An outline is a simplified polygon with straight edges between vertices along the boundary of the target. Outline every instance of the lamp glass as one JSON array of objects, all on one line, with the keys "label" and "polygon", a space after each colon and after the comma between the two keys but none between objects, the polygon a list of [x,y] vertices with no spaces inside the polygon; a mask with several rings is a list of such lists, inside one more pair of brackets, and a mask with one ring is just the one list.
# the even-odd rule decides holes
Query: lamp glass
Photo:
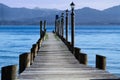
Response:
[{"label": "lamp glass", "polygon": [[75,4],[73,2],[70,4],[71,8],[74,8]]}]

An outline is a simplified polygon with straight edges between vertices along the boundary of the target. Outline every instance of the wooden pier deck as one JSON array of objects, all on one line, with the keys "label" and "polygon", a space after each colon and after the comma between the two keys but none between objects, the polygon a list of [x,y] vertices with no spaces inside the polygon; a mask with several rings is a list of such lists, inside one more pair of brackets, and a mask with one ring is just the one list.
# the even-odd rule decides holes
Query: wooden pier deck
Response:
[{"label": "wooden pier deck", "polygon": [[48,39],[43,42],[42,45],[42,46],[39,51],[37,56],[36,56],[34,61],[33,64],[18,76],[18,80],[107,80],[111,80],[109,79],[114,80],[119,78],[115,76],[107,72],[108,71],[101,70],[94,68],[86,66],[87,65],[79,64],[79,63],[75,58],[72,53],[68,50],[67,46],[59,39],[56,39],[56,38],[53,33],[47,33],[48,35]]}]

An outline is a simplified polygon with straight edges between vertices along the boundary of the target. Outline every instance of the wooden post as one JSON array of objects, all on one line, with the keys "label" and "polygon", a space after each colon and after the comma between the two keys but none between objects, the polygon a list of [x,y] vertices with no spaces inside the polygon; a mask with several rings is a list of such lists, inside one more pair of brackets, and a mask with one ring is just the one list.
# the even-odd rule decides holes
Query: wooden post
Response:
[{"label": "wooden post", "polygon": [[80,52],[78,60],[81,64],[87,65],[88,61],[87,56],[87,54],[83,53]]},{"label": "wooden post", "polygon": [[20,55],[19,58],[19,74],[23,72],[25,69],[26,68],[30,66],[30,53],[24,53]]},{"label": "wooden post", "polygon": [[39,47],[41,47],[42,43],[42,39],[40,39],[39,43]]},{"label": "wooden post", "polygon": [[68,40],[68,8],[66,11],[66,43]]},{"label": "wooden post", "polygon": [[42,36],[42,21],[40,21],[40,39]]},{"label": "wooden post", "polygon": [[67,42],[67,45],[70,51],[72,51],[72,47],[71,42]]},{"label": "wooden post", "polygon": [[80,52],[81,49],[76,47],[75,47],[74,51],[75,49],[75,53],[74,54],[76,59],[82,64],[87,65],[88,61],[87,60],[87,54],[83,53]]},{"label": "wooden post", "polygon": [[33,53],[34,55],[33,51],[33,47],[31,48],[30,57],[30,64],[31,66],[34,60],[34,58]]},{"label": "wooden post", "polygon": [[37,56],[38,52],[39,48],[38,50],[38,44],[36,42],[35,47],[35,56]]},{"label": "wooden post", "polygon": [[8,66],[2,67],[1,70],[2,70],[1,73],[1,80],[16,80],[17,76],[17,65],[10,65]]},{"label": "wooden post", "polygon": [[33,44],[32,47],[33,59],[33,61],[36,55],[37,55],[36,52],[36,44]]},{"label": "wooden post", "polygon": [[38,52],[40,48],[40,38],[37,42]]},{"label": "wooden post", "polygon": [[97,68],[105,70],[106,68],[106,57],[105,56],[97,55],[96,56],[96,68]]},{"label": "wooden post", "polygon": [[74,55],[76,59],[78,59],[80,54],[80,48],[75,47],[74,49],[75,51]]},{"label": "wooden post", "polygon": [[69,5],[71,5],[71,12],[72,10],[71,15],[71,37],[72,49],[72,53],[74,53],[74,28],[75,24],[74,17],[74,3],[73,2]]}]

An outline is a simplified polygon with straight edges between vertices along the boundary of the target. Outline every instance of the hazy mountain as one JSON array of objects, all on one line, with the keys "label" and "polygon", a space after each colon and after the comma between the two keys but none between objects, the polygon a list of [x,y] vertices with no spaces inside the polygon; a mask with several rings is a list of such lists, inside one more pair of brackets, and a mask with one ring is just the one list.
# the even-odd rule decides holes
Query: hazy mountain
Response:
[{"label": "hazy mountain", "polygon": [[[55,9],[41,9],[37,7],[33,9],[21,8],[12,8],[7,6],[3,4],[0,4],[0,24],[39,24],[39,21],[42,20],[47,20],[47,23],[50,24],[54,24],[55,15],[57,14],[61,14],[62,11],[63,13],[63,11]],[[117,6],[113,7],[106,9],[102,11],[94,9],[87,7],[80,9],[75,10],[75,18],[76,24],[120,24],[120,6]],[[70,15],[69,16],[70,18]]]},{"label": "hazy mountain", "polygon": [[105,14],[106,18],[106,19],[109,23],[116,24],[120,24],[120,5],[118,6],[117,6],[110,8],[104,10],[103,13]]},{"label": "hazy mountain", "polygon": [[3,21],[7,23],[12,23],[12,24],[16,23],[20,24],[18,23],[23,24],[31,24],[38,23],[40,19],[41,20],[47,20],[50,22],[48,23],[54,22],[54,19],[55,15],[60,13],[60,10],[52,9],[37,9],[39,8],[35,9],[37,8],[33,9],[21,8],[11,8],[2,4],[0,4],[0,21]]}]

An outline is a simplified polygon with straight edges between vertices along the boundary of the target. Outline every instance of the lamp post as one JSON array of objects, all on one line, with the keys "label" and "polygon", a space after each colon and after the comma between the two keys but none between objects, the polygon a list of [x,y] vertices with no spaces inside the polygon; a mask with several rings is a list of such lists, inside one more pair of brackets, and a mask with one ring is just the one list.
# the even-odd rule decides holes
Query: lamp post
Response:
[{"label": "lamp post", "polygon": [[58,34],[60,37],[60,25],[61,27],[60,22],[60,16],[58,19]]},{"label": "lamp post", "polygon": [[40,38],[42,38],[42,21],[40,21]]},{"label": "lamp post", "polygon": [[74,22],[75,24],[74,19],[74,10],[75,4],[73,2],[70,4],[71,8],[71,12],[72,10],[71,15],[71,39],[72,49],[72,53],[74,53],[74,26],[75,26]]},{"label": "lamp post", "polygon": [[64,13],[62,13],[61,16],[61,35],[63,39],[64,36]]},{"label": "lamp post", "polygon": [[44,32],[46,32],[46,20],[44,20]]},{"label": "lamp post", "polygon": [[55,20],[55,33],[58,33],[58,17],[60,16],[56,15]]},{"label": "lamp post", "polygon": [[66,11],[66,41],[68,41],[68,8]]}]

